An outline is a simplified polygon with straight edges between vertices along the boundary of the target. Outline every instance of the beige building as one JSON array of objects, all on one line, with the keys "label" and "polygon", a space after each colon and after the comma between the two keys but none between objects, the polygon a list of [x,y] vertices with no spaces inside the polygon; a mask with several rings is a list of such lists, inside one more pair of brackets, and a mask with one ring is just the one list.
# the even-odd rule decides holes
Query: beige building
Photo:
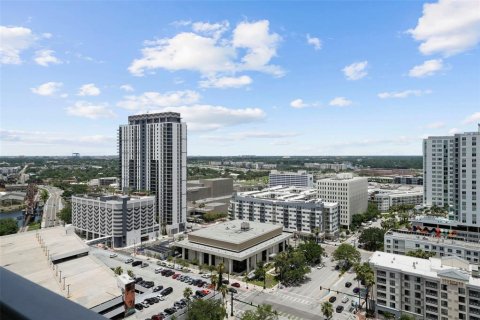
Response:
[{"label": "beige building", "polygon": [[367,178],[361,177],[354,177],[350,174],[340,174],[335,177],[322,179],[317,181],[317,186],[318,196],[322,201],[333,202],[337,202],[339,206],[340,217],[339,222],[340,225],[348,227],[351,223],[353,215],[363,213],[367,210],[368,204],[368,182]]},{"label": "beige building", "polygon": [[408,314],[416,319],[437,320],[449,320],[453,319],[466,320],[480,320],[480,282],[477,265],[472,265],[460,258],[453,256],[438,258],[423,259],[376,251],[369,261],[374,270],[375,276],[375,283],[373,296],[376,301],[376,309],[379,314],[388,312],[398,317],[402,314]]},{"label": "beige building", "polygon": [[261,261],[268,262],[278,253],[286,250],[287,244],[291,234],[282,232],[282,226],[253,222],[243,222],[237,220],[218,224],[211,226],[189,233],[187,239],[175,243],[176,247],[182,248],[182,258],[191,261],[195,260],[200,264],[216,265],[223,263],[226,269],[229,273],[238,273],[249,272],[257,267],[257,263]]}]

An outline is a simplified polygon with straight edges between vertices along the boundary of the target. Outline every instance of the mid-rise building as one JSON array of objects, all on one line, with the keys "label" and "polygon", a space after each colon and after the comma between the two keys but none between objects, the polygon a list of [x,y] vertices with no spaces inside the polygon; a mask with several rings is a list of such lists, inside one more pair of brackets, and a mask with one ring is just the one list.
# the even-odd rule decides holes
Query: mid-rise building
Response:
[{"label": "mid-rise building", "polygon": [[478,266],[470,264],[466,261],[455,256],[425,259],[411,257],[382,252],[375,252],[369,260],[375,275],[375,282],[373,296],[375,300],[377,313],[383,314],[387,313],[392,314],[397,318],[402,314],[408,314],[416,319],[441,320],[459,319],[464,320],[480,320],[480,280],[478,276]]},{"label": "mid-rise building", "polygon": [[86,239],[90,240],[111,237],[111,242],[113,247],[121,247],[139,244],[143,241],[154,239],[158,234],[159,230],[159,226],[156,221],[155,196],[138,197],[122,196],[93,196],[85,195],[83,196],[72,196],[72,223],[76,231],[82,233]]},{"label": "mid-rise building", "polygon": [[315,189],[311,188],[289,187],[278,186],[257,191],[253,191],[240,193],[235,194],[232,198],[229,211],[231,219],[235,219],[265,223],[281,225],[284,231],[306,234],[315,234],[319,231],[319,236],[333,238],[338,235],[339,227],[338,221],[339,216],[337,203],[324,202],[317,198],[317,193]]},{"label": "mid-rise building", "polygon": [[280,186],[286,186],[305,187],[312,188],[314,185],[313,179],[313,175],[308,173],[306,171],[300,170],[297,172],[283,172],[275,170],[272,170],[269,175],[269,187]]},{"label": "mid-rise building", "polygon": [[208,179],[192,180],[187,182],[187,201],[195,201],[208,198],[215,198],[224,196],[228,196],[232,195],[233,191],[233,178],[214,178],[212,179]]},{"label": "mid-rise building", "polygon": [[368,193],[369,191],[371,201],[377,204],[378,210],[381,212],[388,212],[391,207],[405,205],[410,205],[415,206],[423,204],[423,189],[421,186],[391,185],[376,185],[373,183],[369,183],[374,186],[369,187]]},{"label": "mid-rise building", "polygon": [[480,226],[480,207],[478,204],[479,199],[477,193],[478,171],[477,166],[480,162],[480,152],[477,152],[477,143],[480,142],[480,124],[478,132],[471,132],[459,133],[452,136],[435,136],[429,137],[423,141],[424,193],[424,204],[427,206],[434,206],[446,208],[450,211],[452,219],[468,225]]},{"label": "mid-rise building", "polygon": [[138,191],[149,191],[156,196],[156,206],[162,233],[175,233],[185,230],[186,224],[186,210],[187,206],[186,193],[186,183],[187,129],[186,124],[181,121],[180,113],[167,112],[165,113],[157,113],[136,115],[128,117],[129,124],[120,126],[118,134],[119,158],[121,176],[120,187],[123,192]]},{"label": "mid-rise building", "polygon": [[393,183],[397,184],[416,185],[423,185],[423,177],[419,177],[410,175],[406,175],[402,176],[395,176],[393,179]]},{"label": "mid-rise building", "polygon": [[340,219],[339,220],[340,225],[348,227],[351,223],[353,215],[363,213],[367,210],[368,204],[368,182],[367,178],[361,177],[354,177],[349,174],[342,174],[332,178],[321,179],[317,181],[318,198],[330,202],[337,202],[339,206]]}]

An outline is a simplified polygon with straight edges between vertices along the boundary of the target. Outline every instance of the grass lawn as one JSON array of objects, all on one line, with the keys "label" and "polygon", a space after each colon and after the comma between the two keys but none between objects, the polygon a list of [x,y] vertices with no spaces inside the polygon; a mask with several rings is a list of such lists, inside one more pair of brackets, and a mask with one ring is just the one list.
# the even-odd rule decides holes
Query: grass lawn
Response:
[{"label": "grass lawn", "polygon": [[28,225],[28,231],[35,230],[37,230],[41,228],[41,224],[39,223],[32,223]]},{"label": "grass lawn", "polygon": [[[271,288],[276,285],[278,284],[278,282],[273,275],[267,274],[266,283],[266,288]],[[253,284],[258,286],[263,287],[264,282],[263,281],[255,280],[249,280],[248,282],[249,284]]]}]

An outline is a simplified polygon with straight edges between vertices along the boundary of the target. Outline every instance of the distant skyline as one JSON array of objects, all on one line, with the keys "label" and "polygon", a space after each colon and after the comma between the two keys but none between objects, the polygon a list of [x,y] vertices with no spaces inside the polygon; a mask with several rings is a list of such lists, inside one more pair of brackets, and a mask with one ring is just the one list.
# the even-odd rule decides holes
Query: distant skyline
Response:
[{"label": "distant skyline", "polygon": [[115,155],[117,151],[117,128],[128,121],[127,116],[144,112],[171,111],[179,112],[188,126],[188,156],[222,156],[247,154],[267,156],[322,155],[421,155],[422,139],[434,135],[450,135],[457,132],[476,131],[480,118],[480,0],[441,0],[437,1],[399,1],[219,2],[112,2],[2,1],[0,8],[0,156],[69,155],[74,151],[84,155]]}]

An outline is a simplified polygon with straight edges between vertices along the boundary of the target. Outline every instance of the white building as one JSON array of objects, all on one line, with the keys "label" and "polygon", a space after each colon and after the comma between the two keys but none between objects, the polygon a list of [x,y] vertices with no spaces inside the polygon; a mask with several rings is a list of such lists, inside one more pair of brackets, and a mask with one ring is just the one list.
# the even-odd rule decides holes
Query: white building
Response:
[{"label": "white building", "polygon": [[314,185],[313,178],[313,174],[309,174],[307,171],[300,170],[297,172],[281,172],[276,170],[272,170],[269,175],[269,187],[280,186],[286,186],[307,187],[312,188]]},{"label": "white building", "polygon": [[186,184],[187,128],[185,123],[181,121],[180,113],[166,112],[168,113],[157,113],[128,116],[129,124],[119,126],[119,155],[121,175],[120,188],[125,192],[136,190],[147,190],[156,196],[158,214],[161,227],[163,233],[175,233],[185,230],[187,201],[186,196]]},{"label": "white building", "polygon": [[371,194],[371,200],[376,203],[379,211],[382,212],[387,212],[390,208],[394,206],[405,205],[419,205],[423,204],[423,187],[414,185],[384,185],[373,183],[369,183],[368,193]]},{"label": "white building", "polygon": [[378,313],[393,313],[397,318],[402,314],[409,314],[417,319],[446,320],[456,319],[467,320],[480,320],[480,280],[478,276],[478,266],[470,264],[466,261],[454,256],[439,258],[422,259],[376,251],[369,260],[375,274],[375,282],[373,296],[376,301],[376,308]]},{"label": "white building", "polygon": [[317,193],[315,189],[311,188],[290,187],[278,186],[257,191],[253,191],[240,193],[235,194],[232,198],[229,212],[232,219],[235,219],[281,225],[284,231],[308,234],[314,233],[319,230],[321,236],[333,238],[337,236],[339,229],[339,216],[337,203],[324,202],[317,198]]},{"label": "white building", "polygon": [[367,178],[361,177],[354,177],[349,174],[340,174],[333,178],[321,179],[317,181],[318,198],[322,199],[329,202],[337,202],[339,205],[340,219],[339,224],[348,227],[351,223],[353,215],[363,213],[367,210],[368,204],[368,182]]},{"label": "white building", "polygon": [[143,197],[115,196],[72,196],[72,223],[76,230],[84,234],[85,238],[88,240],[111,237],[113,247],[118,247],[129,246],[153,239],[158,235],[159,227],[155,220],[156,213],[155,206],[155,197],[151,196]]},{"label": "white building", "polygon": [[447,207],[452,214],[454,219],[465,224],[470,225],[480,226],[480,206],[477,204],[479,199],[477,194],[478,170],[476,165],[480,163],[480,152],[477,152],[477,145],[480,141],[480,124],[478,132],[468,132],[456,134],[452,136],[437,136],[429,137],[423,141],[424,181],[424,205],[429,206]]},{"label": "white building", "polygon": [[404,255],[410,252],[418,250],[434,253],[436,257],[451,256],[457,256],[473,264],[479,264],[480,254],[480,243],[478,242],[468,241],[462,238],[454,238],[448,237],[448,233],[443,233],[439,228],[435,228],[432,233],[424,233],[405,230],[389,230],[384,237],[384,251],[388,253],[399,254]]}]

